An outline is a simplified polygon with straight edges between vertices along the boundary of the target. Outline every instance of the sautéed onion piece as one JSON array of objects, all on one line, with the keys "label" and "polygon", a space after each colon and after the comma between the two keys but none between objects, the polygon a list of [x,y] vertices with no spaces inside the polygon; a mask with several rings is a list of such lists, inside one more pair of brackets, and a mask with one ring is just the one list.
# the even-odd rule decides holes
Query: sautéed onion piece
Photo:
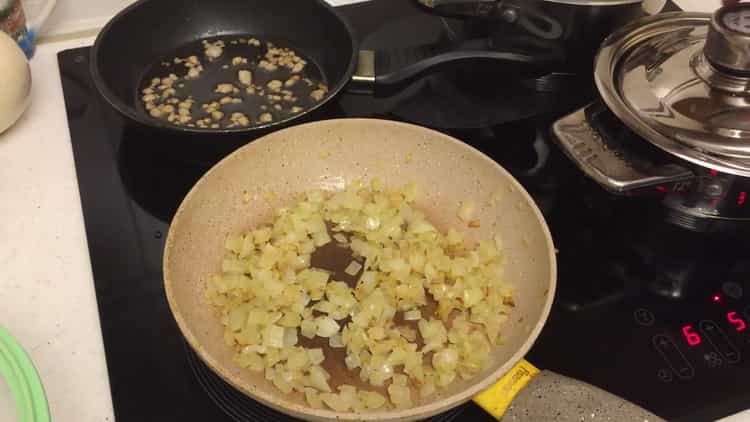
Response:
[{"label": "saut\u00e9ed onion piece", "polygon": [[[368,184],[353,181],[343,192],[310,191],[289,207],[278,209],[272,222],[245,233],[228,235],[221,272],[208,280],[206,294],[208,302],[220,310],[227,344],[235,349],[234,362],[251,371],[261,372],[283,393],[301,392],[309,406],[344,412],[392,407],[405,408],[460,379],[470,379],[486,367],[492,347],[501,341],[501,329],[513,307],[513,289],[504,281],[502,243],[498,236],[469,248],[462,233],[453,229],[441,234],[413,204],[418,194],[415,184],[398,189],[387,188],[377,179]],[[358,276],[355,286],[333,279],[330,271],[311,267],[311,254],[318,248],[345,236],[354,259],[345,273]],[[345,365],[370,389],[344,384],[338,385],[323,364],[333,349],[345,350]],[[328,348],[303,347],[303,339],[323,338]]]}]

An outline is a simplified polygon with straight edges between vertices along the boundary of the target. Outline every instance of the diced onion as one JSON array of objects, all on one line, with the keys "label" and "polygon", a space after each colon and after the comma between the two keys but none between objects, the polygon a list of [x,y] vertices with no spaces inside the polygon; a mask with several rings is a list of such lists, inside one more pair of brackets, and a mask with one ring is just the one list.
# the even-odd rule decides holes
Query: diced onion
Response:
[{"label": "diced onion", "polygon": [[342,385],[337,387],[339,391],[338,396],[342,403],[350,409],[357,410],[362,408],[357,394],[357,390],[354,386],[348,385]]},{"label": "diced onion", "polygon": [[420,389],[420,396],[423,398],[427,397],[435,393],[436,389],[434,383],[430,382],[422,385]]},{"label": "diced onion", "polygon": [[[243,233],[229,234],[225,240],[220,273],[208,277],[206,297],[219,310],[226,344],[235,348],[234,360],[241,368],[260,373],[284,394],[303,393],[308,407],[345,412],[378,409],[390,404],[401,410],[413,405],[412,393],[424,399],[460,380],[468,380],[483,371],[492,359],[492,348],[502,340],[502,326],[515,308],[514,290],[505,282],[503,241],[499,235],[471,246],[462,232],[452,228],[443,233],[413,204],[419,190],[412,183],[400,189],[390,189],[376,179],[367,184],[356,180],[339,192],[310,191],[294,204],[278,209],[271,224]],[[327,339],[327,347],[344,351],[343,365],[369,386],[386,388],[388,396],[347,385],[337,385],[322,365],[327,362],[325,349],[301,346],[318,337]],[[339,247],[351,249],[352,258],[343,273],[358,278],[356,286],[332,279],[335,272],[310,266],[315,250],[333,240]],[[459,220],[471,227],[477,227],[474,202],[464,201],[457,210]]]},{"label": "diced onion", "polygon": [[329,317],[320,317],[316,319],[317,330],[316,333],[317,336],[328,338],[333,336],[339,331],[340,327],[336,321]]},{"label": "diced onion", "polygon": [[311,386],[315,388],[320,391],[326,392],[330,392],[331,389],[328,383],[328,378],[331,378],[324,369],[316,365],[311,367],[309,377],[310,382]]},{"label": "diced onion", "polygon": [[417,309],[413,310],[411,310],[404,313],[404,320],[409,321],[416,321],[421,319],[422,315],[421,316],[421,311]]},{"label": "diced onion", "polygon": [[310,360],[308,352],[302,348],[296,348],[291,352],[287,360],[287,366],[289,370],[296,371],[303,370],[310,364]]},{"label": "diced onion", "polygon": [[348,238],[344,235],[340,233],[337,233],[332,236],[334,240],[335,240],[339,243],[346,244],[349,242]]},{"label": "diced onion", "polygon": [[355,276],[362,269],[362,265],[359,262],[355,261],[351,261],[344,271],[347,274],[351,276]]},{"label": "diced onion", "polygon": [[345,345],[342,339],[341,333],[337,333],[329,338],[329,346],[333,348],[341,348],[345,347]]},{"label": "diced onion", "polygon": [[307,353],[310,361],[313,365],[318,365],[322,363],[323,363],[324,359],[325,359],[323,350],[319,348],[314,348],[316,349],[307,349]]},{"label": "diced onion", "polygon": [[264,330],[263,335],[263,344],[268,347],[280,348],[284,347],[285,329],[282,327],[274,325],[270,325]]},{"label": "diced onion", "polygon": [[388,388],[388,392],[392,403],[398,408],[410,407],[412,403],[411,398],[411,392],[408,387],[391,384]]},{"label": "diced onion", "polygon": [[367,409],[377,409],[383,407],[384,404],[385,406],[386,398],[379,393],[373,392],[364,391],[360,393],[360,399],[364,404]]},{"label": "diced onion", "polygon": [[283,346],[285,347],[289,347],[294,346],[297,344],[298,340],[297,329],[295,328],[286,328],[285,330],[284,328],[284,333]]},{"label": "diced onion", "polygon": [[348,354],[345,358],[345,363],[348,369],[352,370],[360,366],[361,362],[359,356],[356,354]]},{"label": "diced onion", "polygon": [[351,407],[351,403],[345,401],[337,394],[325,393],[320,395],[322,400],[327,406],[336,411],[340,412],[344,412],[348,411]]},{"label": "diced onion", "polygon": [[470,201],[462,202],[458,210],[457,214],[460,220],[468,224],[473,218],[475,210],[475,204]]},{"label": "diced onion", "polygon": [[301,324],[301,335],[309,339],[311,339],[315,337],[317,330],[317,325],[316,321],[312,320],[304,320]]},{"label": "diced onion", "polygon": [[306,401],[309,406],[315,409],[321,409],[324,407],[321,398],[320,400],[320,395],[316,389],[307,386],[304,390]]},{"label": "diced onion", "polygon": [[441,350],[437,352],[433,355],[433,366],[440,372],[449,372],[454,371],[458,363],[458,352],[454,349],[449,347]]},{"label": "diced onion", "polygon": [[365,221],[365,226],[369,231],[373,231],[377,230],[380,226],[380,219],[377,217],[372,216],[368,216]]}]

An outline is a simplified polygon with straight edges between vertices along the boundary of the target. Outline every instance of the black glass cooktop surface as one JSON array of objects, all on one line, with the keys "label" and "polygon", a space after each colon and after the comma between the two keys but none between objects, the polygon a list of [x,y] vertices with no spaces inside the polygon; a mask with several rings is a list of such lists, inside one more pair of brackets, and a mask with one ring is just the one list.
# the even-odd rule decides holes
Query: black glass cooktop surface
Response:
[{"label": "black glass cooktop surface", "polygon": [[[512,172],[530,192],[546,216],[559,252],[558,292],[551,317],[527,358],[539,367],[583,380],[626,398],[671,421],[713,420],[750,407],[750,315],[750,260],[747,241],[733,237],[692,233],[664,223],[660,203],[650,198],[620,198],[604,193],[569,163],[548,138],[550,123],[594,97],[590,85],[583,83],[575,96],[550,93],[478,98],[472,89],[463,89],[469,79],[437,74],[388,99],[344,93],[331,117],[374,117],[409,121],[439,129],[477,147]],[[175,158],[153,134],[129,127],[111,112],[93,87],[88,71],[88,47],[60,52],[59,61],[87,233],[116,418],[120,421],[208,420],[213,421],[286,421],[293,420],[256,404],[221,381],[186,346],[168,308],[162,285],[162,251],[171,216],[187,191],[211,164],[199,159]],[[365,45],[389,45],[394,37],[436,37],[446,29],[446,22],[424,14],[412,6],[387,7],[382,0],[344,8]],[[491,421],[477,406],[468,404],[431,420]]]}]

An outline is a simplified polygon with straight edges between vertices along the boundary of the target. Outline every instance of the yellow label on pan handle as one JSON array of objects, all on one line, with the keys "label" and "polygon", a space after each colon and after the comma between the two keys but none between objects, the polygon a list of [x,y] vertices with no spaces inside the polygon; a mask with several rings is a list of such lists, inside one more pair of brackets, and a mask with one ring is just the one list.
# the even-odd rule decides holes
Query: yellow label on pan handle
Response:
[{"label": "yellow label on pan handle", "polygon": [[537,368],[527,361],[522,359],[505,375],[496,383],[486,390],[474,397],[473,401],[498,420],[502,418],[514,398],[527,384],[534,376],[540,372]]}]

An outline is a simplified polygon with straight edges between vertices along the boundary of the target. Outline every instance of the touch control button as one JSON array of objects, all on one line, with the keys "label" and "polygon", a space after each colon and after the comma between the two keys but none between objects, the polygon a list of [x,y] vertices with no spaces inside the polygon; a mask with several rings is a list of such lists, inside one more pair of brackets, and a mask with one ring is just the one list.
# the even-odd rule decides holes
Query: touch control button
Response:
[{"label": "touch control button", "polygon": [[727,363],[736,363],[740,361],[740,352],[731,342],[724,332],[715,322],[708,320],[702,320],[699,325],[699,329],[703,335],[716,350],[720,354],[723,356]]},{"label": "touch control button", "polygon": [[676,375],[681,379],[689,379],[693,377],[695,373],[693,368],[674,342],[666,335],[661,334],[653,337],[652,341],[655,348]]},{"label": "touch control button", "polygon": [[737,283],[733,282],[726,282],[722,284],[722,291],[729,297],[736,299],[740,299],[743,295],[743,289],[741,285]]},{"label": "touch control button", "polygon": [[711,353],[706,353],[704,356],[704,360],[708,368],[714,368],[722,365],[722,360],[718,353],[714,352],[709,352]]},{"label": "touch control button", "polygon": [[665,383],[669,383],[672,382],[673,378],[672,371],[663,368],[659,370],[657,374],[657,378],[661,381]]},{"label": "touch control button", "polygon": [[643,308],[639,308],[634,311],[634,317],[637,324],[644,326],[653,326],[655,319],[653,313],[648,310]]}]

